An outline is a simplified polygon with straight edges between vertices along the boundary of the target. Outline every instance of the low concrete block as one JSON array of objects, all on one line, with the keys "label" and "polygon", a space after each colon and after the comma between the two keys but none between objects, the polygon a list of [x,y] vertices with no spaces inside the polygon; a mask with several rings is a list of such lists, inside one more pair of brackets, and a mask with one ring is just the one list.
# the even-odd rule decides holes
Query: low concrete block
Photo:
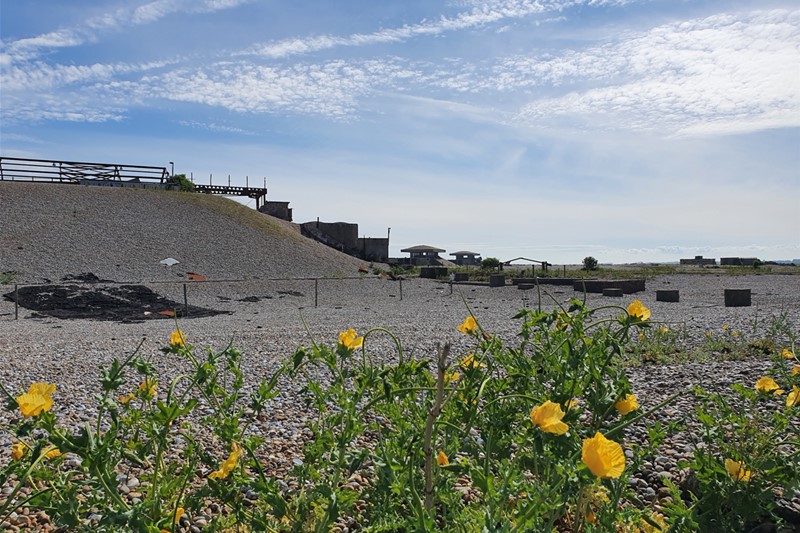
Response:
[{"label": "low concrete block", "polygon": [[679,302],[679,290],[656,290],[656,301],[667,302]]},{"label": "low concrete block", "polygon": [[724,289],[724,297],[725,307],[744,307],[751,306],[751,289]]},{"label": "low concrete block", "polygon": [[603,296],[612,297],[622,297],[623,295],[623,290],[620,288],[603,288],[602,291]]},{"label": "low concrete block", "polygon": [[587,279],[585,280],[575,280],[572,288],[576,291],[591,293],[602,293],[605,288],[617,288],[622,290],[624,294],[631,294],[645,290],[645,279],[615,280],[598,280]]},{"label": "low concrete block", "polygon": [[500,274],[494,274],[490,275],[489,282],[489,287],[501,287],[505,286],[506,279],[504,275]]},{"label": "low concrete block", "polygon": [[469,277],[468,273],[462,273],[454,273],[454,276],[453,281],[459,282],[462,281],[468,281]]},{"label": "low concrete block", "polygon": [[432,267],[420,267],[420,278],[434,279],[447,276],[449,270],[445,267],[436,266],[436,267],[430,266]]}]

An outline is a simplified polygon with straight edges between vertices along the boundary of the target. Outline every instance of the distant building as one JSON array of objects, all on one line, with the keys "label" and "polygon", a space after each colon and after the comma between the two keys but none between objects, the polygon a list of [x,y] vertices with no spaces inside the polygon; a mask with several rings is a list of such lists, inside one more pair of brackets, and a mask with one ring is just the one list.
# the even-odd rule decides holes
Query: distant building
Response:
[{"label": "distant building", "polygon": [[700,266],[707,265],[716,265],[716,258],[705,258],[701,255],[695,257],[692,259],[680,259],[680,265],[696,265]]},{"label": "distant building", "polygon": [[414,265],[438,265],[441,259],[438,253],[444,253],[446,250],[427,245],[418,245],[401,250],[401,252],[410,254],[410,263]]},{"label": "distant building", "polygon": [[448,254],[455,257],[454,261],[456,265],[463,266],[473,266],[481,264],[481,258],[479,253],[468,251],[459,251]]},{"label": "distant building", "polygon": [[720,264],[726,266],[752,266],[756,264],[756,263],[761,261],[757,258],[726,257],[728,258],[720,258]]},{"label": "distant building", "polygon": [[307,236],[343,252],[365,260],[383,262],[388,259],[389,238],[358,237],[358,225],[353,223],[339,222],[329,223],[317,221],[301,223],[301,232]]}]

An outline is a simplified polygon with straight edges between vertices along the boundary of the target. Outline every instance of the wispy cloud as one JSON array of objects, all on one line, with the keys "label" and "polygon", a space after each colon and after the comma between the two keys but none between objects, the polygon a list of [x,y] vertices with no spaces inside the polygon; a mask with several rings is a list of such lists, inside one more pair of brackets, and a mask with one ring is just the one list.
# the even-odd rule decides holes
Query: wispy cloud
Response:
[{"label": "wispy cloud", "polygon": [[207,13],[234,8],[255,0],[154,0],[134,7],[127,6],[87,19],[83,24],[68,28],[63,28],[40,35],[2,43],[3,50],[0,54],[0,66],[32,60],[40,56],[42,52],[55,48],[73,47],[95,41],[104,33],[121,31],[132,26],[148,24],[175,13]]},{"label": "wispy cloud", "polygon": [[739,133],[777,127],[800,127],[800,11],[776,10],[733,15],[727,14],[660,26],[641,34],[626,35],[617,42],[543,61],[519,60],[506,63],[499,68],[495,89],[500,90],[540,83],[580,86],[590,83],[591,88],[574,90],[562,96],[535,100],[521,110],[517,119],[532,124],[540,124],[567,118],[575,121],[576,127],[597,129],[620,128],[636,130],[653,130],[680,136]]}]

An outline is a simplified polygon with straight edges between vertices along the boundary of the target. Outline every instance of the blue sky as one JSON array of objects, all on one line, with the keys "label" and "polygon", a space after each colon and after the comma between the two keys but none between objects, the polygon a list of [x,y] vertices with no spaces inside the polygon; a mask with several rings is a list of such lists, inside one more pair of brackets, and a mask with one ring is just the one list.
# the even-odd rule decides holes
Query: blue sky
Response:
[{"label": "blue sky", "polygon": [[391,254],[415,244],[432,244],[451,252],[467,249],[504,260],[521,256],[558,263],[578,263],[589,254],[604,262],[673,261],[683,257],[757,256],[766,259],[800,258],[800,8],[794,0],[733,1],[651,0],[398,0],[394,1],[198,0],[1,0],[0,13],[0,154],[8,156],[169,166],[202,182],[224,183],[262,185],[266,177],[270,200],[291,201],[296,222],[313,220],[357,222],[362,236],[383,236],[391,226]]}]

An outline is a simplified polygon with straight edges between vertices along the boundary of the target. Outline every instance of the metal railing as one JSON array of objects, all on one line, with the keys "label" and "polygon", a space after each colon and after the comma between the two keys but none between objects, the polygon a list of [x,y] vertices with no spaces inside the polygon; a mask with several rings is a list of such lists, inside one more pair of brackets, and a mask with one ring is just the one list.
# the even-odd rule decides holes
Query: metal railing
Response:
[{"label": "metal railing", "polygon": [[63,183],[79,183],[87,181],[106,181],[140,183],[152,183],[165,184],[170,175],[165,167],[68,161],[18,158],[12,157],[0,157],[0,180],[7,181],[17,181]]}]

